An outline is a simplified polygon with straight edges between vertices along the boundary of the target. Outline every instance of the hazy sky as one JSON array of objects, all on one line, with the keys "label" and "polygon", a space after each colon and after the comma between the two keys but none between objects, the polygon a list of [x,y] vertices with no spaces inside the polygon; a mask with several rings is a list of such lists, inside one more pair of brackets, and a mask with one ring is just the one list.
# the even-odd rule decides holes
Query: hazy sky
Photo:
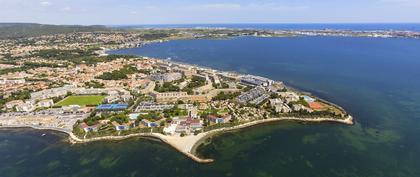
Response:
[{"label": "hazy sky", "polygon": [[0,22],[32,22],[54,24],[102,24],[106,25],[115,24],[180,24],[203,23],[346,23],[369,22],[420,22],[420,0],[252,0],[139,0],[0,0]]}]

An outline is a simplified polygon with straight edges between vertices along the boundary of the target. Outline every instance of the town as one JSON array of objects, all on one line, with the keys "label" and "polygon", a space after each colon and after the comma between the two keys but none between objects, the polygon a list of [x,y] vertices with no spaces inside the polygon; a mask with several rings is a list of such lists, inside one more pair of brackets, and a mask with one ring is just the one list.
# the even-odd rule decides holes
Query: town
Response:
[{"label": "town", "polygon": [[[78,141],[87,141],[103,137],[122,137],[136,134],[157,136],[162,139],[174,137],[183,138],[201,138],[208,132],[252,125],[270,120],[329,121],[352,124],[352,117],[340,107],[311,95],[285,86],[283,82],[252,75],[221,71],[210,68],[171,61],[166,59],[121,55],[107,55],[106,50],[114,48],[134,47],[152,42],[159,42],[176,38],[185,38],[180,34],[165,35],[159,34],[149,37],[136,33],[107,32],[98,33],[65,34],[13,40],[2,40],[0,47],[0,79],[0,127],[30,127],[38,129],[50,129],[67,133]],[[182,146],[176,146],[181,152],[190,153],[193,144],[190,143],[185,151]]]}]

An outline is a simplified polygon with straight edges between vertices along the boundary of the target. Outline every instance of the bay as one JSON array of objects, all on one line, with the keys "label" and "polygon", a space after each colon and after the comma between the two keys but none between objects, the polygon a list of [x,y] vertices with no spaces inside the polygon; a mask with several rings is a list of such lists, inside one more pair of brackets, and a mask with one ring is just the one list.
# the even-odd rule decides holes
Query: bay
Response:
[{"label": "bay", "polygon": [[415,177],[420,176],[420,145],[419,141],[420,119],[420,40],[412,39],[394,39],[338,37],[307,37],[273,38],[241,37],[227,40],[181,40],[152,44],[139,48],[110,51],[116,54],[131,54],[162,58],[170,57],[175,61],[183,62],[206,66],[217,69],[259,75],[282,81],[289,85],[312,93],[342,106],[355,117],[357,123],[353,126],[334,124],[305,124],[286,122],[258,126],[220,135],[211,139],[210,143],[197,149],[202,156],[214,158],[215,162],[211,164],[197,164],[163,143],[144,139],[136,138],[115,142],[101,142],[82,145],[70,145],[64,141],[65,135],[50,132],[44,137],[40,136],[41,132],[27,129],[0,130],[0,176],[169,176],[295,176],[306,177],[366,176]]}]

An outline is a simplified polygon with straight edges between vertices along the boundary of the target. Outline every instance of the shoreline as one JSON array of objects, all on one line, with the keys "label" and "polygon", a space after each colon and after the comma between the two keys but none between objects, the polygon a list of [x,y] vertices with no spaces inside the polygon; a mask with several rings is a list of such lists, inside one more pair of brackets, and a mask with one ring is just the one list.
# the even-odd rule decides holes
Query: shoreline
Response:
[{"label": "shoreline", "polygon": [[310,122],[314,123],[329,122],[340,123],[348,125],[352,125],[354,124],[352,115],[344,119],[324,118],[305,118],[291,117],[273,118],[258,120],[241,124],[236,126],[217,129],[206,132],[201,133],[197,135],[191,135],[182,137],[176,136],[170,136],[158,133],[136,133],[128,135],[122,136],[110,136],[98,137],[86,139],[82,139],[78,137],[71,132],[67,130],[57,128],[49,127],[41,127],[29,125],[21,126],[0,126],[0,128],[32,128],[38,130],[51,130],[65,133],[69,135],[68,139],[71,144],[78,144],[94,142],[99,141],[109,140],[113,141],[122,140],[134,137],[143,137],[156,138],[172,147],[179,152],[198,163],[209,163],[214,162],[214,159],[208,159],[202,158],[197,156],[196,150],[204,141],[207,138],[214,135],[214,134],[232,131],[250,127],[257,125],[273,122],[282,121],[287,121]]}]

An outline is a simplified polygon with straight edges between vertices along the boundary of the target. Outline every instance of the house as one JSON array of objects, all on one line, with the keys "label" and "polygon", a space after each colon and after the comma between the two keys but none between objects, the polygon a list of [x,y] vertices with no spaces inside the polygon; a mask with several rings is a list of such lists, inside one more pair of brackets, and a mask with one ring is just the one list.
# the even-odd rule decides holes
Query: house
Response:
[{"label": "house", "polygon": [[125,130],[129,130],[129,126],[124,124],[122,125],[115,121],[114,120],[111,124],[114,126],[115,130],[120,131]]},{"label": "house", "polygon": [[37,103],[37,107],[45,108],[52,107],[54,105],[54,101],[51,99],[45,99],[47,100],[42,100]]},{"label": "house", "polygon": [[146,119],[142,119],[141,122],[142,124],[148,127],[156,127],[159,125],[155,122],[152,122]]},{"label": "house", "polygon": [[96,124],[96,125],[89,126],[85,123],[83,122],[80,126],[86,133],[89,132],[98,131],[98,127],[100,127],[100,124]]},{"label": "house", "polygon": [[206,118],[209,118],[207,119],[214,123],[226,123],[230,121],[231,119],[231,115],[227,115],[222,117],[214,116],[215,115],[210,115]]}]

